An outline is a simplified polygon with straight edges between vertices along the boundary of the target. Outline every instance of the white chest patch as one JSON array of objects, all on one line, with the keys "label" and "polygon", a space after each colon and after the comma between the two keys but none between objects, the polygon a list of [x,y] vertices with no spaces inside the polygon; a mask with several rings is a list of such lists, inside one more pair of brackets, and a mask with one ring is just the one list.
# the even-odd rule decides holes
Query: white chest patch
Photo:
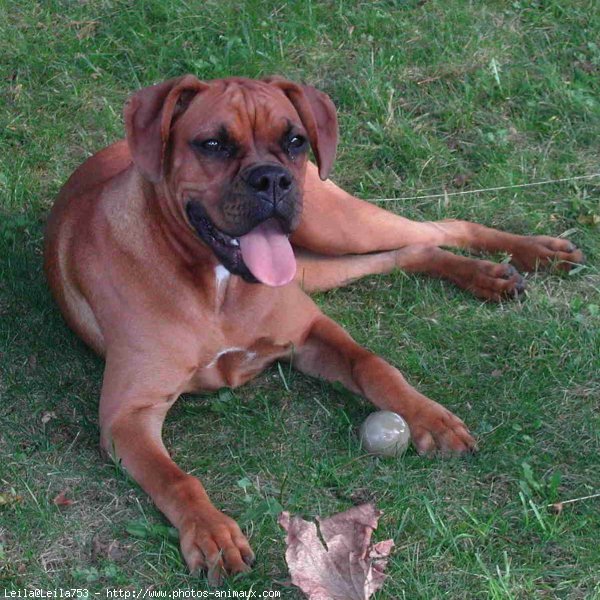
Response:
[{"label": "white chest patch", "polygon": [[231,275],[227,268],[222,265],[215,266],[215,303],[216,301],[215,309],[219,311],[225,297],[225,293],[227,288],[227,284]]},{"label": "white chest patch", "polygon": [[228,280],[231,275],[227,268],[222,265],[215,266],[215,277],[217,290],[223,286]]},{"label": "white chest patch", "polygon": [[215,268],[215,306],[216,310],[219,310],[225,299],[225,293],[227,289],[227,283],[232,274],[222,265],[217,265]]},{"label": "white chest patch", "polygon": [[211,368],[215,366],[220,358],[225,355],[231,353],[237,353],[242,352],[245,354],[244,359],[245,361],[254,359],[258,355],[254,352],[250,352],[246,351],[246,349],[238,347],[231,347],[220,351],[215,355],[211,361],[207,364],[205,368]]}]

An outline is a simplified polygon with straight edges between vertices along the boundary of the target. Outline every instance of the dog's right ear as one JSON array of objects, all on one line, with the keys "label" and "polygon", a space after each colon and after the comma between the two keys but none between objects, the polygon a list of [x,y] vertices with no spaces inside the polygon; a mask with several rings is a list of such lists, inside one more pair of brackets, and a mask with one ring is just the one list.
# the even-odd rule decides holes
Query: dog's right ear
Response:
[{"label": "dog's right ear", "polygon": [[292,103],[307,131],[310,143],[316,158],[320,178],[325,181],[328,177],[335,158],[338,139],[338,124],[335,107],[329,96],[313,87],[308,85],[300,85],[276,76],[264,78],[263,81],[281,89]]},{"label": "dog's right ear", "polygon": [[208,84],[202,82],[192,75],[185,76],[168,80],[162,83],[139,90],[125,103],[124,114],[127,140],[134,163],[146,178],[155,183],[161,180],[163,173],[165,153],[172,125],[175,119],[185,111],[196,94],[208,88]]}]

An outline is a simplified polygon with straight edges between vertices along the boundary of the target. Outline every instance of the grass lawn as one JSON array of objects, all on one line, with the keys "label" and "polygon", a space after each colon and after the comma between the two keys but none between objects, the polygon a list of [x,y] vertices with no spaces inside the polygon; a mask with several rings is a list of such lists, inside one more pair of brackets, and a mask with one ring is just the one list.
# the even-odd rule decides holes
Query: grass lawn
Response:
[{"label": "grass lawn", "polygon": [[[0,0],[0,589],[77,587],[99,592],[111,586],[207,589],[204,576],[188,577],[172,530],[133,481],[98,455],[97,408],[103,365],[65,326],[44,284],[41,254],[44,219],[60,186],[85,157],[123,135],[121,107],[129,92],[139,87],[189,71],[208,79],[231,75],[257,77],[275,73],[313,84],[331,95],[339,110],[342,141],[332,179],[363,198],[411,197],[577,176],[600,172],[600,13],[596,0],[528,0],[472,2],[461,0],[298,1],[160,0]],[[180,466],[202,477],[215,503],[237,519],[248,533],[259,560],[250,576],[226,582],[225,590],[280,590],[283,598],[298,599],[303,596],[290,585],[284,559],[284,534],[275,521],[282,508],[306,517],[326,515],[372,499],[384,512],[375,539],[395,538],[396,546],[385,587],[375,598],[600,598],[600,498],[578,500],[554,515],[548,504],[599,494],[600,306],[600,177],[519,189],[389,202],[386,207],[415,219],[464,218],[520,233],[566,234],[583,249],[589,262],[574,275],[530,274],[524,300],[489,306],[442,282],[399,273],[366,279],[350,287],[318,296],[317,302],[359,341],[396,364],[416,387],[463,417],[479,440],[481,451],[471,459],[424,460],[411,451],[401,460],[363,457],[357,442],[356,429],[372,409],[364,401],[334,387],[275,367],[239,390],[182,399],[168,418],[164,440]],[[64,490],[74,504],[57,507],[52,500]]]}]

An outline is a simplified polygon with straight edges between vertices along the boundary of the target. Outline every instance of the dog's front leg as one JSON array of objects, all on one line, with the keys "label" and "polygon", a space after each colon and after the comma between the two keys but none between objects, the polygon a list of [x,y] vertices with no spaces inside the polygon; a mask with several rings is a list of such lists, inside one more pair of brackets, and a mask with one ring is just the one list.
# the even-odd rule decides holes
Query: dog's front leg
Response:
[{"label": "dog's front leg", "polygon": [[332,381],[339,381],[351,391],[361,394],[379,408],[396,412],[406,420],[410,428],[413,442],[418,452],[422,454],[443,453],[463,453],[475,450],[476,444],[463,422],[444,407],[423,395],[409,385],[400,372],[385,361],[359,345],[337,323],[320,314],[312,323],[304,343],[294,351],[293,363],[300,371]]},{"label": "dog's front leg", "polygon": [[133,478],[151,497],[155,504],[179,531],[181,550],[190,570],[207,569],[210,583],[218,583],[223,573],[239,573],[247,570],[254,558],[248,542],[235,521],[221,512],[213,505],[199,480],[181,470],[170,457],[162,441],[161,430],[167,412],[176,399],[178,392],[170,393],[166,390],[173,383],[171,373],[165,373],[158,367],[146,373],[121,357],[119,363],[108,353],[100,406],[101,441],[103,449],[122,465]]}]

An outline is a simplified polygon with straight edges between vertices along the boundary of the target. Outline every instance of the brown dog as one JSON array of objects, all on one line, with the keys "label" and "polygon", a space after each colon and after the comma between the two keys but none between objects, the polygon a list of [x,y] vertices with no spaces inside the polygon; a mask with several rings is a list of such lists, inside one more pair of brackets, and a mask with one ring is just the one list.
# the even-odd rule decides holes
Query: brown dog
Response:
[{"label": "brown dog", "polygon": [[[476,444],[460,419],[410,386],[398,370],[354,342],[342,328],[322,314],[305,292],[335,288],[367,274],[388,272],[396,268],[444,277],[482,298],[495,300],[516,295],[523,289],[523,280],[512,266],[457,256],[438,246],[509,252],[515,265],[528,271],[540,264],[557,264],[563,269],[582,260],[582,255],[568,240],[512,235],[462,221],[416,223],[382,210],[348,194],[326,180],[335,155],[337,136],[336,110],[328,97],[313,88],[278,79],[259,81],[235,78],[204,83],[190,75],[137,91],[125,107],[126,138],[91,157],[70,177],[55,205],[48,224],[45,259],[48,281],[70,327],[107,360],[100,402],[101,445],[125,467],[179,531],[182,551],[190,569],[208,568],[210,578],[246,570],[254,556],[237,523],[213,506],[199,480],[183,472],[171,459],[160,438],[164,416],[181,393],[243,384],[276,360],[293,360],[294,367],[306,373],[339,382],[381,408],[394,411],[406,418],[419,453],[471,451]],[[309,144],[319,168],[306,161]]]}]

